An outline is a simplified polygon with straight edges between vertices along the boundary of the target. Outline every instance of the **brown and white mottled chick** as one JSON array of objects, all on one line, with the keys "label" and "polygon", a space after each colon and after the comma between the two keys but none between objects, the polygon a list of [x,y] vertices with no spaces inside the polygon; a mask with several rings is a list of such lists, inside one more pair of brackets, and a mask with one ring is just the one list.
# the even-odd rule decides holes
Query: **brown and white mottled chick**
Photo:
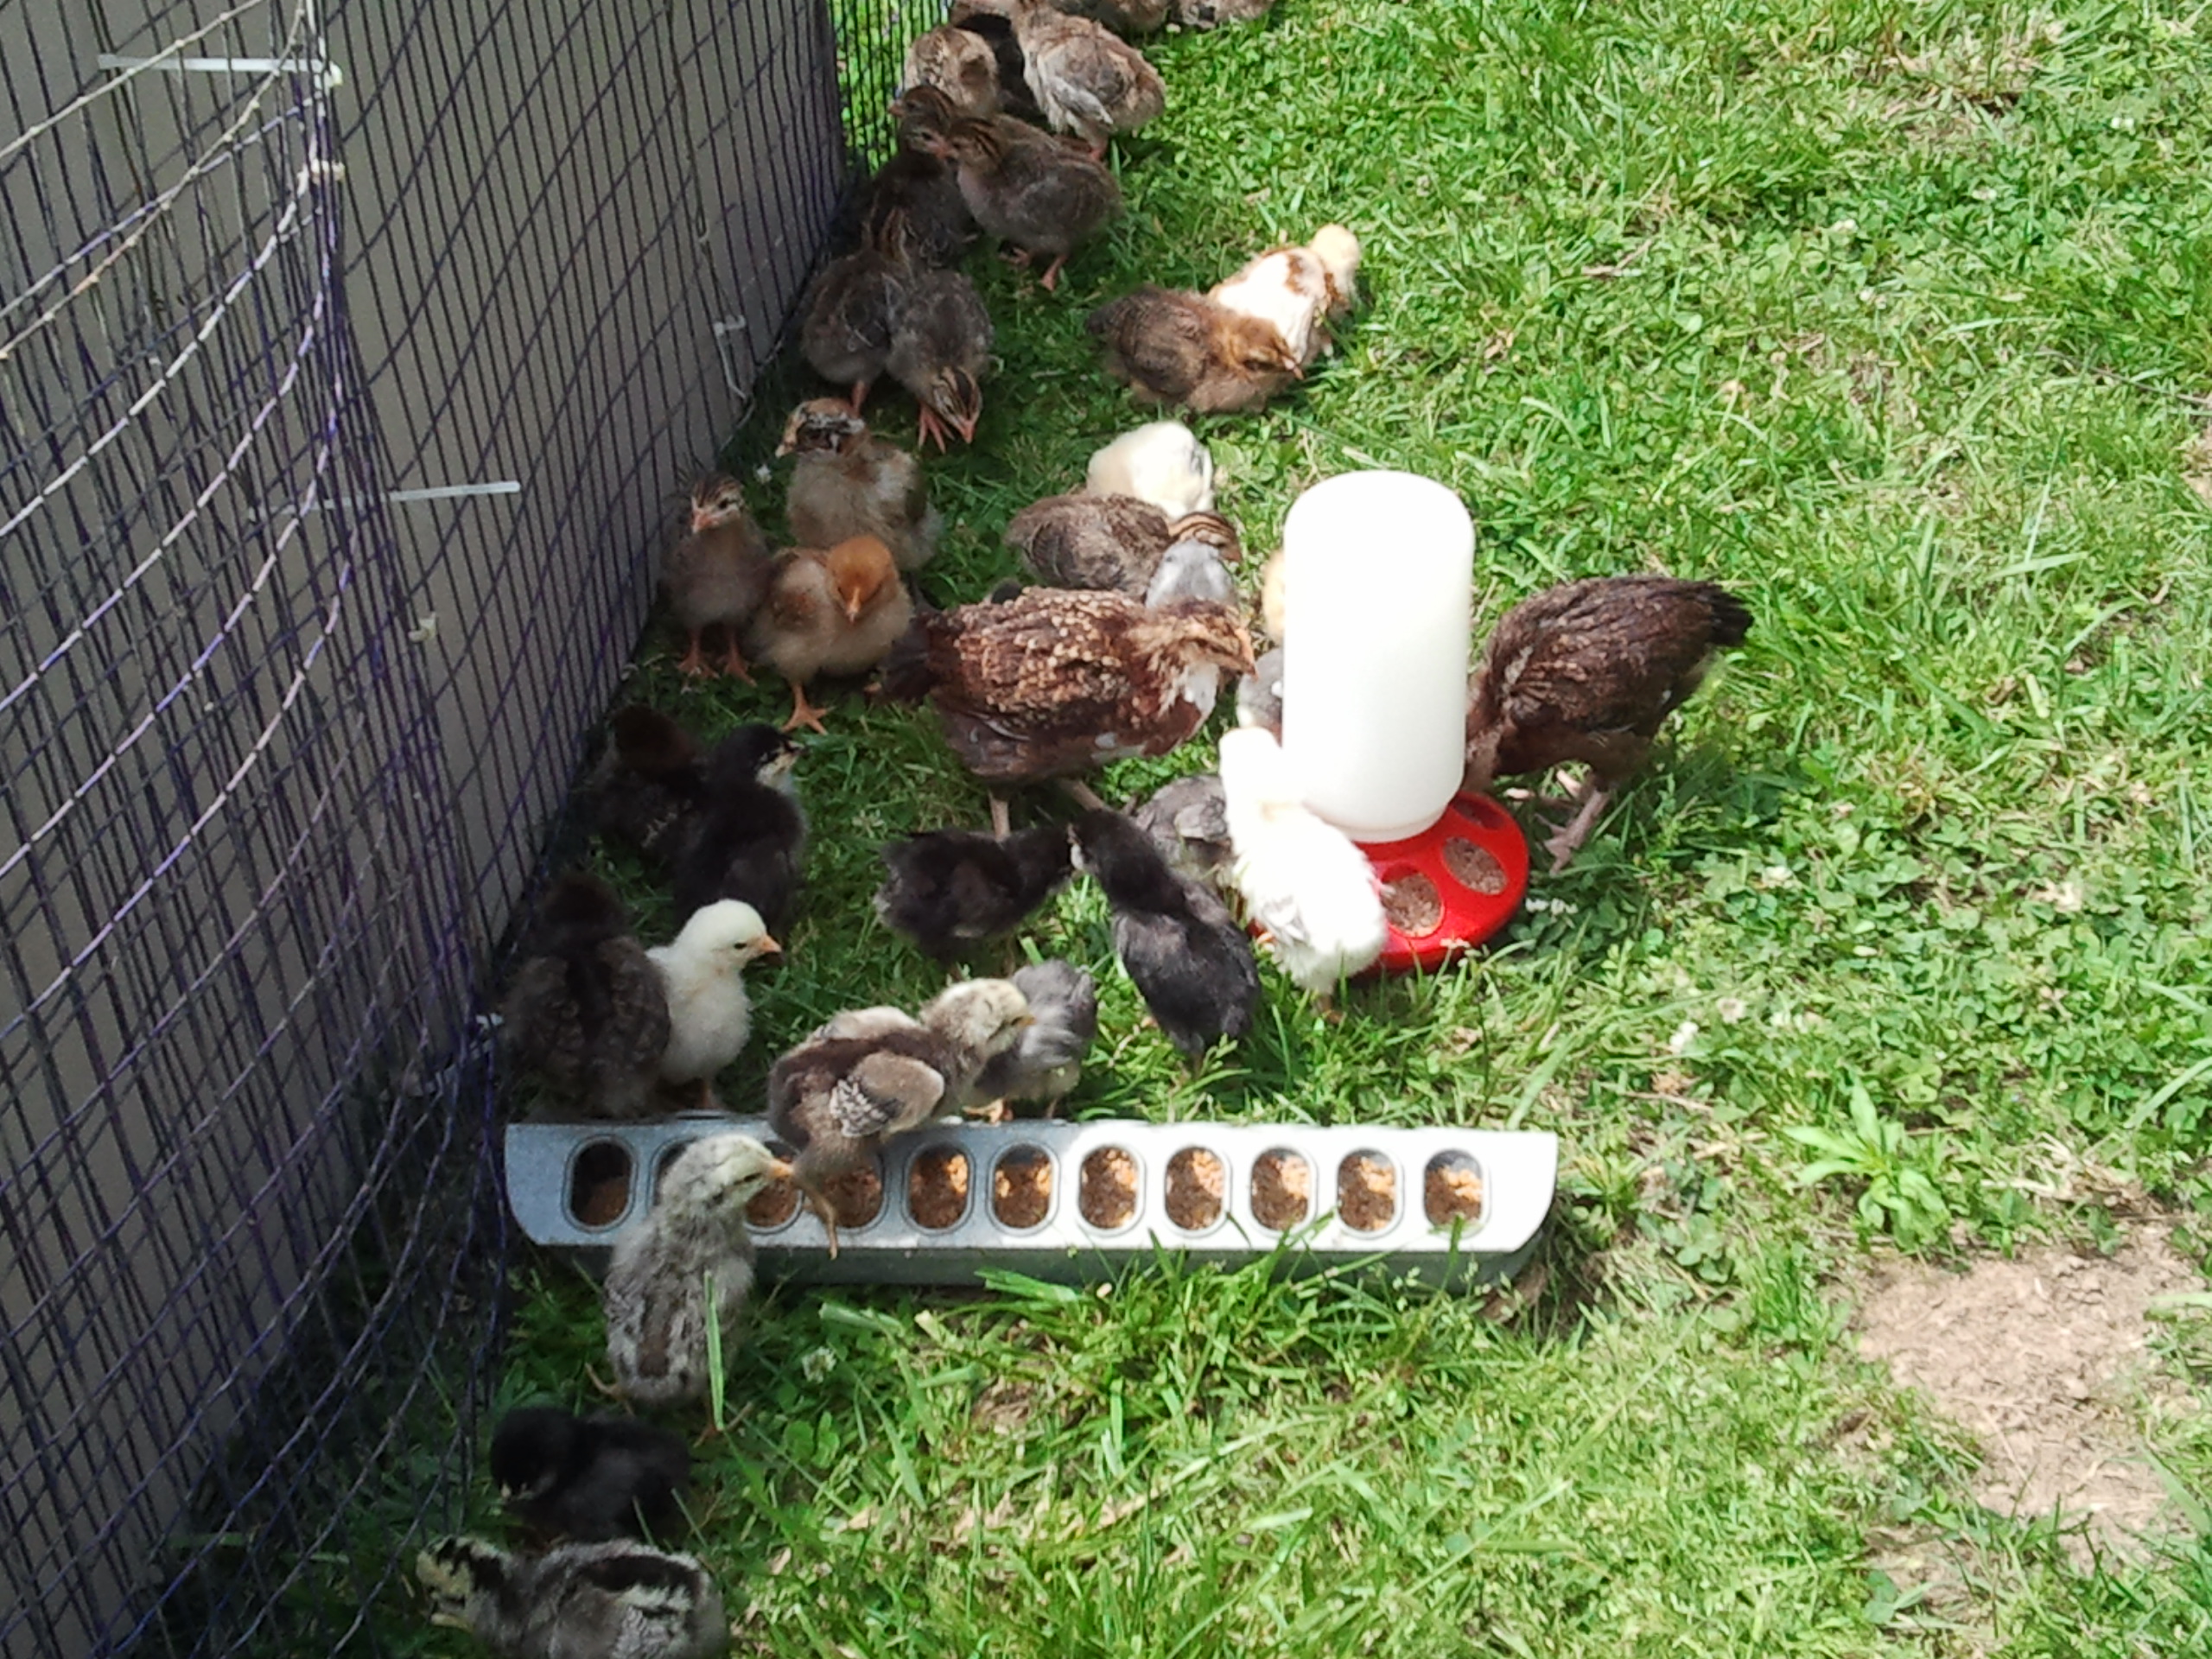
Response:
[{"label": "brown and white mottled chick", "polygon": [[935,441],[941,451],[948,447],[951,433],[972,443],[982,403],[981,383],[990,365],[994,332],[989,314],[972,280],[957,270],[921,269],[910,272],[893,315],[887,371],[916,398],[919,410],[919,442]]},{"label": "brown and white mottled chick", "polygon": [[1339,225],[1323,226],[1308,245],[1278,247],[1256,257],[1210,291],[1210,297],[1230,309],[1271,323],[1302,366],[1310,366],[1332,344],[1329,325],[1347,316],[1356,302],[1360,248],[1354,233]]},{"label": "brown and white mottled chick", "polygon": [[790,416],[776,455],[795,457],[785,509],[792,535],[804,545],[827,548],[855,536],[872,535],[886,543],[900,570],[918,570],[935,556],[942,527],[941,515],[931,505],[922,465],[916,456],[872,434],[865,420],[838,398],[817,398],[800,404]]},{"label": "brown and white mottled chick", "polygon": [[832,1257],[837,1253],[836,1223],[827,1188],[838,1177],[864,1166],[887,1141],[920,1126],[950,1098],[959,1098],[990,1060],[1014,1046],[1033,1020],[1021,991],[1005,980],[977,980],[954,985],[922,1010],[919,1020],[893,1023],[887,1010],[863,1011],[878,1018],[843,1022],[842,1015],[781,1057],[772,1068],[767,1084],[767,1113],[774,1133],[797,1149],[791,1160],[791,1179],[822,1218]]},{"label": "brown and white mottled chick", "polygon": [[687,649],[677,667],[687,676],[711,673],[702,651],[702,635],[707,628],[719,626],[726,638],[721,671],[751,683],[741,647],[741,633],[767,592],[771,556],[766,537],[747,507],[741,485],[724,474],[711,474],[693,486],[689,531],[667,555],[660,582],[677,622],[686,632]]},{"label": "brown and white mottled chick", "polygon": [[1495,627],[1471,684],[1465,789],[1483,791],[1499,776],[1537,773],[1573,760],[1587,766],[1573,818],[1546,842],[1556,872],[1566,868],[1614,791],[1642,766],[1662,722],[1697,689],[1718,651],[1743,644],[1754,621],[1744,602],[1719,584],[1652,574],[1578,581],[1544,590],[1511,608]]},{"label": "brown and white mottled chick", "polygon": [[960,120],[925,140],[932,152],[954,163],[963,198],[979,226],[1014,248],[1024,263],[1042,255],[1050,260],[1039,280],[1051,291],[1068,256],[1122,212],[1122,189],[1110,171],[1097,161],[1018,121],[1002,117],[991,121]]},{"label": "brown and white mottled chick", "polygon": [[823,710],[808,702],[804,687],[818,675],[856,675],[874,667],[907,630],[914,608],[889,547],[877,536],[864,535],[849,538],[824,550],[796,547],[780,554],[768,594],[755,618],[751,643],[756,656],[785,677],[793,690],[793,709],[783,729],[803,725],[820,733]]},{"label": "brown and white mottled chick", "polygon": [[1164,754],[1191,736],[1211,714],[1223,677],[1252,669],[1251,641],[1233,608],[1192,601],[1153,610],[1122,594],[1039,588],[1006,601],[921,614],[886,663],[883,687],[890,696],[933,703],[949,742],[969,772],[992,785],[1074,775],[1128,756]]},{"label": "brown and white mottled chick", "polygon": [[1166,107],[1166,84],[1141,52],[1097,22],[1057,9],[1049,0],[1007,0],[1016,41],[1023,54],[1025,79],[1051,128],[1077,137],[1088,144],[1094,157],[1102,157],[1111,135],[1135,130],[1159,117]]},{"label": "brown and white mottled chick", "polygon": [[1177,22],[1184,28],[1204,31],[1228,24],[1258,21],[1270,10],[1274,0],[1173,0]]},{"label": "brown and white mottled chick", "polygon": [[944,95],[958,116],[988,118],[1000,111],[997,59],[991,45],[977,34],[951,22],[925,30],[909,45],[901,71],[901,94],[916,87],[928,87]]},{"label": "brown and white mottled chick", "polygon": [[672,1026],[663,977],[632,934],[622,902],[602,880],[582,872],[568,872],[552,884],[534,919],[528,950],[501,1004],[502,1038],[516,1062],[576,1102],[588,1116],[635,1116],[647,1109]]},{"label": "brown and white mottled chick", "polygon": [[891,353],[893,326],[909,270],[906,245],[912,233],[901,213],[882,214],[872,226],[869,243],[836,259],[822,270],[809,291],[800,327],[801,352],[815,372],[835,385],[849,387],[852,409],[860,413],[874,381],[884,372]]},{"label": "brown and white mottled chick", "polygon": [[1232,310],[1205,295],[1147,285],[1092,312],[1085,328],[1104,347],[1106,372],[1131,388],[1141,403],[1182,405],[1201,414],[1256,410],[1304,375],[1302,365],[1271,322]]},{"label": "brown and white mottled chick", "polygon": [[1083,492],[1047,497],[1025,508],[1009,522],[1003,540],[1045,583],[1053,587],[1115,591],[1137,597],[1144,595],[1166,550],[1179,540],[1198,540],[1223,550],[1231,562],[1238,556],[1239,543],[1234,527],[1217,514],[1204,512],[1175,518],[1135,497]]},{"label": "brown and white mottled chick", "polygon": [[903,238],[908,256],[924,264],[943,267],[958,263],[976,243],[979,230],[962,195],[954,168],[924,147],[924,137],[959,118],[950,100],[932,87],[912,87],[893,104],[892,111],[898,123],[899,149],[868,181],[860,213],[862,239],[869,246],[885,249],[894,232],[894,215],[904,218]]},{"label": "brown and white mottled chick", "polygon": [[1058,10],[1090,18],[1126,38],[1155,33],[1166,26],[1171,9],[1170,0],[1051,0]]}]

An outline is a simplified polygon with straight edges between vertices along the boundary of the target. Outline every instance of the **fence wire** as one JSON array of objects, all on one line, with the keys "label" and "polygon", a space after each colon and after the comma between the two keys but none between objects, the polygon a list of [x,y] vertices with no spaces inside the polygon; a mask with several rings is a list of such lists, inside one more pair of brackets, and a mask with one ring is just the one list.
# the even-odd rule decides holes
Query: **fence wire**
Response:
[{"label": "fence wire", "polygon": [[[423,1531],[456,1513],[495,1343],[507,1243],[493,1155],[491,1071],[475,1015],[572,772],[643,624],[667,509],[734,426],[830,229],[853,136],[880,149],[883,45],[909,29],[887,5],[779,0],[0,0],[0,1654],[372,1651],[365,1609],[391,1589]],[[850,110],[840,95],[839,30],[859,63]]]}]

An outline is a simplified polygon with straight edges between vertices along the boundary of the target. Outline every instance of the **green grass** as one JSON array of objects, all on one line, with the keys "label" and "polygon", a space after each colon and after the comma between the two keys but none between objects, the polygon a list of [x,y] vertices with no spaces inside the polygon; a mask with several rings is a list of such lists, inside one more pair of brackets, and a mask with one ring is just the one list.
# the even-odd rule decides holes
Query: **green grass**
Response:
[{"label": "green grass", "polygon": [[[2050,1528],[1995,1519],[1963,1496],[1971,1448],[1852,1356],[1848,1281],[1870,1252],[1904,1245],[1958,1257],[2055,1236],[2107,1244],[2113,1221],[2052,1166],[2088,1158],[2189,1217],[2204,1212],[2212,1055],[2205,867],[2212,520],[2183,464],[2212,412],[2212,15],[2136,5],[1287,0],[1262,27],[1157,42],[1171,112],[1118,152],[1131,213],[1050,298],[979,257],[1002,354],[977,444],[932,474],[953,532],[925,587],[956,603],[1014,569],[997,534],[1020,505],[1078,482],[1088,451],[1137,416],[1097,371],[1081,319],[1141,278],[1205,285],[1257,249],[1339,219],[1365,241],[1367,305],[1304,391],[1266,416],[1198,422],[1223,471],[1223,505],[1264,550],[1300,488],[1357,466],[1406,467],[1456,486],[1478,517],[1478,601],[1484,615],[1555,579],[1660,566],[1737,587],[1759,624],[1565,879],[1545,879],[1503,946],[1434,977],[1357,991],[1333,1030],[1277,977],[1255,1038],[1192,1085],[1113,967],[1101,901],[1078,883],[1028,937],[1102,973],[1104,1027],[1077,1113],[1546,1127],[1565,1140],[1548,1286],[1526,1306],[1423,1298],[1357,1277],[1301,1283],[1151,1265],[1095,1294],[771,1295],[729,1360],[730,1433],[708,1445],[697,1539],[758,1653],[900,1655],[2135,1656],[2212,1651],[2212,1553],[2185,1539],[2158,1560],[2072,1568]],[[841,1006],[924,999],[940,977],[869,916],[878,840],[985,811],[925,715],[844,697],[801,766],[816,830],[809,899],[724,1097],[749,1107],[778,1048]],[[590,1286],[550,1260],[531,1275],[502,1395],[575,1399],[601,1332]],[[683,686],[656,632],[636,690],[710,732],[782,709],[780,690]],[[1936,1612],[1878,1569],[1879,1538],[1936,1538],[1975,1563],[1968,1607]],[[2204,1437],[2176,1429],[2159,1450],[2184,1493],[2212,1494]],[[1116,798],[1208,761],[1205,743],[1104,778]],[[656,938],[665,913],[635,870],[611,865]],[[775,442],[771,407],[732,446],[748,467]],[[2177,1337],[2170,1363],[2203,1401],[2206,1360]],[[911,410],[887,389],[885,429],[911,441]]]}]

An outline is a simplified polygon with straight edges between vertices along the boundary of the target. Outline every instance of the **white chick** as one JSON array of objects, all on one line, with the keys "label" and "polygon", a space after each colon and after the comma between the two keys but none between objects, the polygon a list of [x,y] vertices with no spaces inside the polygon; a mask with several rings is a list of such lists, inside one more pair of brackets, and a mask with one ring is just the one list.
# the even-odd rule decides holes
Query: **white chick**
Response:
[{"label": "white chick", "polygon": [[1143,602],[1149,609],[1186,600],[1202,600],[1222,604],[1234,604],[1236,589],[1217,550],[1205,542],[1193,539],[1174,542],[1165,550],[1147,587]]},{"label": "white chick", "polygon": [[512,1554],[479,1538],[451,1537],[436,1541],[416,1556],[416,1575],[427,1594],[432,1624],[467,1629],[496,1659],[707,1659],[727,1652],[730,1635],[723,1600],[698,1560],[626,1541],[569,1544],[539,1555]]},{"label": "white chick", "polygon": [[1211,291],[1211,297],[1230,310],[1272,322],[1300,365],[1309,365],[1331,346],[1328,323],[1348,315],[1355,302],[1360,251],[1356,236],[1342,226],[1323,226],[1307,246],[1283,246],[1262,254]]},{"label": "white chick", "polygon": [[[613,1391],[628,1402],[650,1407],[683,1404],[706,1397],[709,1390],[709,1321],[727,1335],[744,1306],[753,1281],[753,1246],[744,1220],[744,1209],[768,1183],[790,1177],[790,1168],[750,1135],[720,1134],[701,1137],[683,1148],[662,1176],[653,1207],[644,1223],[624,1234],[614,1246],[603,1287],[607,1357],[615,1376]],[[714,1306],[706,1303],[706,1280],[712,1275]]]},{"label": "white chick", "polygon": [[1242,727],[1222,736],[1218,753],[1226,820],[1235,857],[1233,874],[1250,919],[1264,931],[1265,942],[1287,976],[1326,1005],[1339,981],[1370,966],[1383,950],[1389,934],[1377,882],[1366,858],[1347,836],[1306,809],[1276,738],[1259,727]]},{"label": "white chick", "polygon": [[666,988],[671,1033],[658,1068],[661,1080],[671,1084],[697,1084],[700,1109],[713,1109],[712,1078],[742,1050],[750,1034],[750,1004],[741,970],[759,956],[781,951],[754,907],[741,900],[721,899],[696,911],[671,944],[651,948],[646,954],[660,972]]},{"label": "white chick", "polygon": [[1214,504],[1213,467],[1209,453],[1190,429],[1179,421],[1162,420],[1140,426],[1097,450],[1090,460],[1085,486],[1090,493],[1128,495],[1148,502],[1172,518],[1213,510]]}]

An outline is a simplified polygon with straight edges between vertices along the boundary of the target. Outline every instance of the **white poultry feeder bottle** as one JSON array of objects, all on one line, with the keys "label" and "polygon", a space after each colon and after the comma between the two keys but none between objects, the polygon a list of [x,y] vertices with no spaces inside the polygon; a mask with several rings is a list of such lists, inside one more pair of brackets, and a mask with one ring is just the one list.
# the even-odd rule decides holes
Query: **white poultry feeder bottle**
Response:
[{"label": "white poultry feeder bottle", "polygon": [[[804,1283],[956,1285],[996,1268],[1062,1283],[1102,1279],[1163,1249],[1198,1262],[1236,1265],[1278,1249],[1293,1273],[1368,1262],[1439,1287],[1462,1288],[1511,1275],[1533,1248],[1555,1190],[1558,1141],[1550,1133],[1452,1128],[1039,1120],[998,1125],[935,1122],[892,1144],[879,1160],[874,1206],[841,1203],[840,1255],[830,1259],[820,1221],[785,1188],[755,1200],[751,1229],[764,1273]],[[698,1113],[652,1122],[518,1122],[505,1130],[506,1188],[521,1230],[541,1245],[607,1248],[647,1215],[667,1165],[681,1147],[704,1135],[737,1130],[777,1146],[765,1119]]]}]

